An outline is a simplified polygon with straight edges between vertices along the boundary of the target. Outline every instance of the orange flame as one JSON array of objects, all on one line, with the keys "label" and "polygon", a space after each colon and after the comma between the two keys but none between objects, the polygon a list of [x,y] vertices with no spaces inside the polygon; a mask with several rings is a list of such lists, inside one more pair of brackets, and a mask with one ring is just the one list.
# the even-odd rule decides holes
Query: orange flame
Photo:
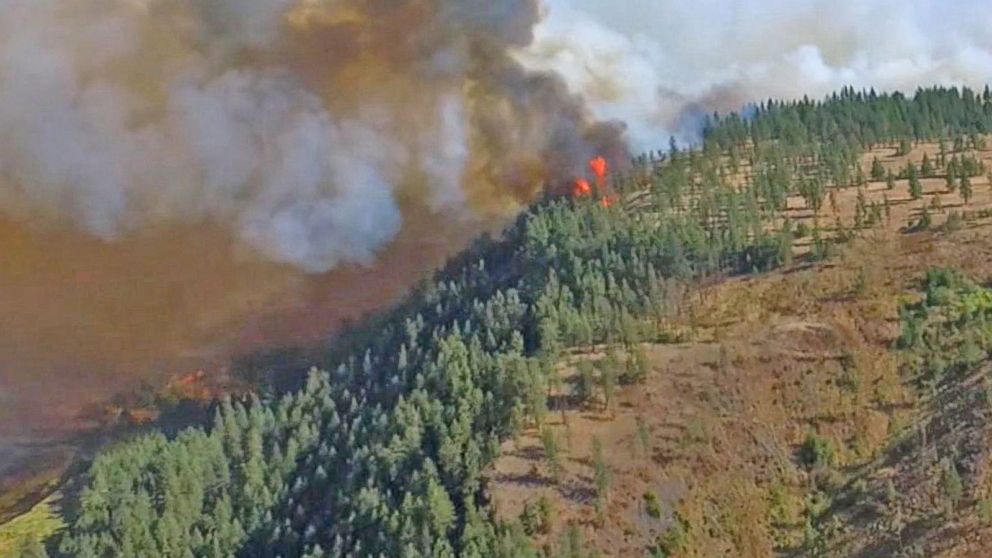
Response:
[{"label": "orange flame", "polygon": [[597,157],[589,161],[589,166],[596,178],[598,182],[602,183],[606,178],[608,171],[608,164],[604,157]]},{"label": "orange flame", "polygon": [[590,183],[584,179],[580,178],[575,180],[573,187],[573,197],[586,197],[592,195],[592,189]]}]

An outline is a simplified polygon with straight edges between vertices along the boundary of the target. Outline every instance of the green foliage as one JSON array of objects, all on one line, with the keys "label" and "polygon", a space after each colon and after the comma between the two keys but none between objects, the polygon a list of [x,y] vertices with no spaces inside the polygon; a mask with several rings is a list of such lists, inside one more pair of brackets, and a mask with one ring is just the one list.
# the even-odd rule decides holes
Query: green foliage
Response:
[{"label": "green foliage", "polygon": [[935,174],[935,170],[933,165],[928,155],[924,154],[920,169],[920,173],[922,174],[923,178],[932,178]]},{"label": "green foliage", "polygon": [[520,522],[526,533],[530,535],[545,534],[549,533],[552,527],[552,523],[554,514],[553,506],[546,496],[542,495],[536,503],[526,502],[520,516]]},{"label": "green foliage", "polygon": [[921,211],[919,219],[905,230],[908,232],[921,232],[929,230],[933,224],[929,207],[924,206]]},{"label": "green foliage", "polygon": [[649,428],[645,422],[641,417],[636,417],[636,431],[638,444],[642,453],[648,453],[651,449],[651,434]]},{"label": "green foliage", "polygon": [[964,489],[961,477],[955,464],[949,460],[944,463],[941,478],[941,488],[948,512],[952,512],[957,507],[963,496]]},{"label": "green foliage", "polygon": [[662,514],[661,504],[656,494],[652,491],[646,491],[642,496],[645,506],[645,511],[651,518],[660,519]]},{"label": "green foliage", "polygon": [[948,212],[948,214],[944,224],[941,226],[941,230],[945,232],[953,232],[961,229],[964,225],[964,221],[960,212],[954,211]]},{"label": "green foliage", "polygon": [[682,517],[677,514],[670,528],[661,536],[656,540],[655,544],[651,550],[653,556],[662,557],[667,557],[672,556],[685,549],[688,544],[688,525]]},{"label": "green foliage", "polygon": [[[556,358],[566,348],[604,344],[634,347],[671,313],[680,283],[701,276],[764,271],[789,262],[794,232],[774,226],[790,195],[802,195],[817,211],[830,190],[860,181],[860,160],[866,146],[896,143],[907,153],[915,141],[942,137],[973,138],[992,131],[992,110],[982,97],[954,88],[921,89],[912,97],[861,92],[849,87],[822,101],[765,102],[748,119],[734,113],[708,122],[702,149],[639,157],[615,185],[619,192],[645,187],[636,211],[603,207],[593,200],[544,198],[521,215],[498,240],[482,238],[392,311],[348,332],[318,358],[325,371],[314,370],[291,387],[259,397],[219,402],[213,422],[169,437],[155,433],[124,442],[96,456],[84,479],[61,550],[78,557],[133,556],[189,557],[268,556],[538,557],[520,523],[498,523],[485,510],[484,470],[497,457],[500,444],[545,412]],[[929,308],[916,322],[910,346],[943,347],[953,335],[930,336],[951,326],[929,318]],[[954,353],[961,362],[971,362],[990,347],[984,328],[961,334]],[[635,381],[642,373],[635,353],[630,365],[601,370],[598,380],[608,403],[621,373]],[[959,306],[941,311],[963,318],[987,312],[980,295],[954,292]],[[723,155],[731,150],[750,170],[741,184],[729,182]],[[679,520],[657,549],[670,555],[684,544],[686,526]],[[580,365],[576,396],[588,402],[595,388],[594,371]],[[605,498],[610,478],[600,450],[593,454],[597,491]],[[957,177],[983,171],[975,159],[957,155],[949,165]],[[561,556],[586,556],[577,528],[570,529]],[[827,257],[831,244],[814,230],[814,257]],[[869,207],[862,207],[862,222],[871,222]]]},{"label": "green foliage", "polygon": [[986,525],[992,524],[992,498],[988,497],[980,499],[977,504],[977,512],[979,520]]},{"label": "green foliage", "polygon": [[609,492],[612,482],[612,473],[609,466],[606,462],[601,441],[595,436],[592,442],[592,460],[597,497],[597,508],[602,509],[609,496]]},{"label": "green foliage", "polygon": [[26,538],[19,543],[15,548],[10,558],[48,558],[49,555],[41,542],[33,538]]},{"label": "green foliage", "polygon": [[569,524],[562,536],[558,551],[554,554],[553,558],[597,558],[598,554],[590,550],[586,550],[586,544],[581,531],[577,525],[573,524]]},{"label": "green foliage", "polygon": [[647,355],[643,346],[639,345],[630,351],[625,362],[625,370],[620,382],[627,384],[638,384],[643,383],[646,379],[648,374],[649,366]]},{"label": "green foliage", "polygon": [[870,174],[873,181],[881,181],[885,180],[886,176],[886,170],[884,166],[877,157],[873,158]]},{"label": "green foliage", "polygon": [[973,198],[974,192],[971,180],[968,176],[962,176],[960,182],[959,190],[962,197],[965,203],[966,204],[970,203],[971,199]]},{"label": "green foliage", "polygon": [[553,429],[548,426],[544,426],[541,431],[541,438],[543,450],[549,466],[551,476],[557,483],[560,479],[562,468],[560,454],[560,447],[558,439]]},{"label": "green foliage", "polygon": [[573,387],[573,391],[572,395],[583,405],[588,404],[594,396],[595,384],[595,366],[591,361],[583,360],[577,364],[577,375]]},{"label": "green foliage", "polygon": [[934,379],[950,373],[958,373],[973,369],[985,360],[992,347],[992,290],[978,285],[956,271],[939,268],[929,270],[923,285],[924,299],[918,303],[905,305],[902,310],[902,331],[896,345],[908,353],[908,362],[921,379]]},{"label": "green foliage", "polygon": [[18,554],[30,556],[45,556],[44,542],[49,540],[64,528],[64,523],[57,514],[52,498],[48,498],[39,503],[26,513],[7,522],[0,526],[0,556],[18,556]]},{"label": "green foliage", "polygon": [[816,469],[832,466],[834,459],[835,448],[833,443],[827,438],[818,435],[814,433],[809,433],[800,448],[799,453],[800,461],[807,467]]},{"label": "green foliage", "polygon": [[921,182],[919,178],[914,175],[910,177],[909,182],[910,194],[912,199],[915,200],[922,198],[923,192],[923,187]]},{"label": "green foliage", "polygon": [[615,352],[611,350],[607,354],[599,363],[599,381],[603,396],[604,409],[610,409],[613,402],[618,380],[618,372],[620,364]]}]

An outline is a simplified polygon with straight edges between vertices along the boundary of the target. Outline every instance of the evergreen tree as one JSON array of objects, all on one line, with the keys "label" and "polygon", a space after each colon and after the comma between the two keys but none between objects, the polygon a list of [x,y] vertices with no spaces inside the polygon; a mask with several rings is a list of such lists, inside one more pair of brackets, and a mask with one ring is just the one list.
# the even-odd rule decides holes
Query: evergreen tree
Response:
[{"label": "evergreen tree", "polygon": [[886,170],[884,166],[876,156],[872,161],[871,172],[871,177],[873,181],[881,181],[885,180],[886,176]]},{"label": "evergreen tree", "polygon": [[[497,457],[501,444],[544,416],[549,396],[557,393],[558,357],[568,348],[626,344],[627,362],[604,358],[598,378],[591,362],[579,363],[572,394],[587,402],[601,389],[605,403],[611,403],[618,375],[635,379],[640,372],[637,341],[676,309],[680,284],[696,277],[763,270],[789,261],[794,231],[779,218],[789,196],[801,195],[817,212],[828,194],[836,213],[836,190],[861,181],[866,146],[895,142],[906,156],[914,143],[941,136],[972,139],[992,131],[992,111],[958,88],[920,89],[914,96],[859,93],[850,88],[821,101],[765,102],[750,115],[714,115],[706,125],[702,147],[679,150],[673,138],[668,156],[652,154],[634,160],[629,176],[616,178],[617,190],[645,188],[608,210],[594,200],[544,197],[512,222],[500,238],[482,238],[389,312],[347,331],[319,356],[327,371],[299,371],[292,390],[265,386],[263,396],[218,401],[213,421],[168,437],[151,432],[100,451],[83,477],[60,549],[70,556],[208,556],[457,556],[539,558],[519,523],[500,524],[479,502],[485,501],[484,472]],[[962,153],[947,162],[945,145],[937,162],[948,169],[949,187],[984,172],[978,158]],[[814,222],[813,258],[829,257],[832,245]],[[880,209],[859,195],[859,222],[874,223]],[[724,155],[732,148],[740,153],[740,173],[727,172]],[[915,198],[923,196],[920,180],[911,164],[905,169]],[[609,475],[605,464],[596,473],[597,493],[607,494]],[[930,208],[925,206],[917,226],[929,228]],[[895,177],[886,172],[887,187],[895,186]],[[849,234],[839,225],[838,242]]]},{"label": "evergreen tree", "polygon": [[962,176],[960,183],[960,193],[966,205],[970,202],[973,196],[973,190],[971,181],[968,176]]},{"label": "evergreen tree", "polygon": [[925,178],[932,178],[935,174],[935,170],[932,163],[929,158],[930,157],[925,153],[922,162],[920,171],[924,179]]},{"label": "evergreen tree", "polygon": [[919,178],[915,175],[910,178],[909,183],[910,194],[912,199],[915,200],[922,198],[923,194],[923,189],[922,184]]}]

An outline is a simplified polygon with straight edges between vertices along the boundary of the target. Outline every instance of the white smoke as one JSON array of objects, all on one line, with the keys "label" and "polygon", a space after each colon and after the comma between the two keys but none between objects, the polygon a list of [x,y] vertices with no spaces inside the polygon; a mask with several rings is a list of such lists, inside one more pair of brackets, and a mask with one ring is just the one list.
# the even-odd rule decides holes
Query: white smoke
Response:
[{"label": "white smoke", "polygon": [[[0,5],[0,211],[23,217],[67,221],[102,239],[113,240],[151,222],[220,222],[265,257],[321,273],[344,263],[371,264],[377,251],[398,235],[404,220],[395,192],[413,164],[427,177],[428,203],[437,210],[465,209],[462,179],[469,153],[466,119],[460,96],[439,98],[436,113],[420,124],[414,145],[401,142],[389,108],[373,102],[332,115],[333,91],[313,92],[313,87],[279,64],[244,62],[245,58],[274,47],[284,33],[286,8],[299,0],[185,0],[173,4],[159,0],[93,0],[71,4],[57,0],[4,0]],[[486,12],[480,12],[479,25],[490,26]]]},{"label": "white smoke", "polygon": [[545,19],[536,30],[535,42],[517,55],[529,67],[560,72],[572,91],[587,97],[598,117],[624,119],[635,143],[642,149],[663,147],[671,133],[688,142],[697,138],[702,116],[713,111],[739,110],[744,104],[771,98],[818,98],[844,86],[913,92],[917,87],[938,84],[981,87],[992,78],[992,12],[981,0],[689,0],[545,0]]},{"label": "white smoke", "polygon": [[568,179],[593,152],[626,158],[621,126],[593,123],[583,104],[555,76],[531,74],[508,56],[510,50],[531,44],[541,0],[116,0],[0,0],[0,214],[72,224],[109,242],[150,224],[220,223],[263,256],[319,273],[346,263],[371,264],[375,254],[398,235],[416,208],[425,206],[446,219],[458,221],[502,213],[532,199],[544,183]]},{"label": "white smoke", "polygon": [[[581,173],[589,156],[627,157],[620,128],[590,120],[625,121],[628,135],[638,149],[663,147],[671,133],[692,142],[706,113],[725,112],[764,98],[818,97],[846,85],[905,90],[936,83],[980,86],[992,73],[992,14],[975,0],[543,0],[256,0],[0,0],[0,213],[70,223],[109,241],[152,223],[219,222],[264,256],[318,273],[345,263],[367,263],[403,229],[404,205],[413,197],[447,218],[459,218],[479,208],[505,208],[532,198],[541,185]],[[552,73],[528,73],[506,56],[509,49],[527,67]]]}]

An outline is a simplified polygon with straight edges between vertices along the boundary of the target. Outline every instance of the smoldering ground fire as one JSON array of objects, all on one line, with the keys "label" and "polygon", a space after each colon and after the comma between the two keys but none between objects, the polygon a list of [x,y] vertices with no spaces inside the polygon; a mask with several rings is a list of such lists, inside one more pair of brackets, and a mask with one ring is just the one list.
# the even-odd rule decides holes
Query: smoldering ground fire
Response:
[{"label": "smoldering ground fire", "polygon": [[623,161],[627,155],[621,125],[597,121],[554,74],[524,69],[510,53],[529,44],[540,15],[537,0],[168,0],[12,0],[0,8],[0,235],[7,261],[0,275],[2,424],[1,442],[61,422],[80,402],[102,398],[140,379],[220,359],[247,346],[322,340],[341,321],[386,304],[451,252],[478,231],[493,226],[536,195],[545,184],[581,174],[595,155]]}]

